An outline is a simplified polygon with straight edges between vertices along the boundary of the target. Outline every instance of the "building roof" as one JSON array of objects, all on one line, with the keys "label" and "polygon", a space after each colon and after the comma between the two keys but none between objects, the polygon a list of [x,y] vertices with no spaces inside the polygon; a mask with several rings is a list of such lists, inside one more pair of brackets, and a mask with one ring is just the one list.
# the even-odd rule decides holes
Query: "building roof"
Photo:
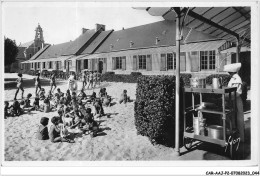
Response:
[{"label": "building roof", "polygon": [[91,29],[93,30],[88,30],[84,33],[82,34],[76,39],[72,42],[70,44],[68,48],[64,51],[62,55],[67,55],[76,54],[86,43],[87,42],[94,36],[96,32],[95,29]]},{"label": "building roof", "polygon": [[73,42],[65,42],[67,43],[63,43],[49,46],[44,52],[37,57],[37,60],[51,58],[59,57],[59,56],[63,55],[71,44]]},{"label": "building roof", "polygon": [[20,47],[19,45],[18,49],[18,53],[16,59],[26,59],[25,55],[24,51],[25,52],[26,47]]},{"label": "building roof", "polygon": [[81,54],[90,54],[94,52],[106,39],[113,31],[114,30],[109,30],[107,31],[102,31],[88,46]]},{"label": "building roof", "polygon": [[49,46],[50,48],[50,45],[46,45],[42,48],[29,59],[30,61],[33,60],[37,59],[38,56],[42,54],[40,53],[43,53]]},{"label": "building roof", "polygon": [[[96,53],[116,51],[131,49],[136,49],[153,47],[164,46],[168,46],[175,45],[175,39],[176,35],[175,31],[175,22],[173,21],[163,20],[165,21],[161,21],[153,23],[135,27],[121,30],[113,32],[103,44],[97,49]],[[199,41],[216,40],[216,38],[193,30],[185,41],[186,43]],[[185,27],[183,33],[184,39],[188,33],[189,33],[190,29]],[[156,38],[158,38],[158,44],[156,44]],[[130,42],[132,42],[132,47],[130,47]]]},{"label": "building roof", "polygon": [[24,44],[19,45],[19,47],[24,47],[28,48],[30,46],[34,43],[34,40],[26,43],[22,43]]}]

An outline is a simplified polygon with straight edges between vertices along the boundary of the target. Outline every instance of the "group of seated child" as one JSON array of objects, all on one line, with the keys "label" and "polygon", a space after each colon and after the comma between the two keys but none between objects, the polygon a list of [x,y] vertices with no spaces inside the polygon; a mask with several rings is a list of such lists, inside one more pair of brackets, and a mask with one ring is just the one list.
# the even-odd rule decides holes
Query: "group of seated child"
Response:
[{"label": "group of seated child", "polygon": [[[96,136],[99,129],[99,123],[93,119],[95,119],[104,115],[104,111],[103,106],[110,106],[111,100],[111,96],[107,95],[106,88],[101,88],[97,97],[96,93],[93,91],[92,95],[86,95],[84,91],[85,90],[81,90],[78,95],[74,92],[70,93],[68,89],[65,95],[58,87],[56,92],[53,97],[51,90],[45,97],[45,91],[43,87],[36,96],[32,106],[31,107],[30,100],[33,94],[29,93],[26,98],[26,99],[19,102],[16,99],[10,107],[8,101],[5,101],[5,118],[8,116],[18,116],[27,111],[29,112],[33,110],[37,111],[48,112],[52,109],[56,109],[58,113],[58,116],[54,116],[51,120],[52,124],[49,133],[47,127],[49,120],[47,117],[42,117],[38,131],[38,139],[45,140],[49,139],[53,142],[75,142],[68,138],[68,129],[74,129],[76,128],[80,130],[84,133],[89,133],[92,137]],[[126,90],[124,90],[120,98],[119,103],[125,103],[129,101]],[[88,103],[92,104],[94,112],[92,114],[92,110],[88,104]],[[43,105],[40,105],[40,100],[43,100]]]}]

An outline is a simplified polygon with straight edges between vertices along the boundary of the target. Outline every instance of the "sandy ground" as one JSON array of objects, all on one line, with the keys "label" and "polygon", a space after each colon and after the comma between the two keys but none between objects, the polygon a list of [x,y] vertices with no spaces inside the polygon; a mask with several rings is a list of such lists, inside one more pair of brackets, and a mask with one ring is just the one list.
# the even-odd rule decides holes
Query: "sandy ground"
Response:
[{"label": "sandy ground", "polygon": [[[106,87],[108,94],[112,96],[113,100],[112,101],[113,106],[109,107],[104,107],[104,111],[109,116],[103,116],[100,120],[102,121],[101,126],[102,132],[96,138],[91,138],[90,135],[85,135],[79,134],[75,136],[75,143],[52,143],[49,141],[41,141],[36,138],[36,133],[40,120],[40,118],[44,116],[50,118],[58,114],[54,112],[47,113],[35,111],[22,115],[19,117],[10,117],[3,122],[5,127],[4,134],[5,139],[4,148],[5,161],[51,161],[63,160],[72,161],[121,160],[125,161],[130,160],[197,160],[212,159],[217,160],[230,159],[213,150],[209,149],[213,147],[209,145],[201,145],[195,150],[188,152],[183,146],[181,149],[181,156],[177,157],[173,155],[173,148],[166,147],[161,145],[152,145],[148,139],[148,138],[137,134],[134,122],[134,102],[131,102],[126,105],[117,103],[122,91],[125,89],[133,101],[135,98],[136,84],[124,83],[109,83],[103,82],[100,87]],[[10,87],[5,89],[5,100],[11,101],[14,98],[15,88]],[[31,81],[29,81],[25,90],[25,95],[32,93],[34,97],[35,90]],[[65,81],[58,81],[58,86],[62,92],[65,92],[67,85]],[[44,87],[47,92],[50,88],[48,81],[44,81]],[[5,74],[5,78],[16,78],[16,74]],[[29,75],[24,75],[24,79],[30,80],[33,77]],[[86,93],[91,94],[93,90],[87,90]],[[20,91],[17,97],[20,98]],[[49,120],[49,128],[51,124]],[[98,88],[93,91],[98,91]],[[251,156],[248,154],[247,158]]]}]

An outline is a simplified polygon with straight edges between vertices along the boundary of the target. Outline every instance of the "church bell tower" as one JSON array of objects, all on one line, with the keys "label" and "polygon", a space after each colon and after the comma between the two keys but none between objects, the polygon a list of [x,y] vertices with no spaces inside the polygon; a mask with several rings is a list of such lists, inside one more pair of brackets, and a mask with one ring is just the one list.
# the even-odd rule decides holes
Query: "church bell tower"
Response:
[{"label": "church bell tower", "polygon": [[39,23],[35,30],[35,35],[34,44],[37,51],[38,51],[45,46],[44,45],[43,31]]}]

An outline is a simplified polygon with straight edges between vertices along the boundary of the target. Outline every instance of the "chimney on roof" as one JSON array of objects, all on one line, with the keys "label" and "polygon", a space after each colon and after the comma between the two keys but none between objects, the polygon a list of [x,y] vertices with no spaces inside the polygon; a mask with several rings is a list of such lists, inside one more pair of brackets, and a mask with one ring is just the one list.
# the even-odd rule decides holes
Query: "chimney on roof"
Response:
[{"label": "chimney on roof", "polygon": [[156,37],[156,39],[155,44],[158,45],[159,41],[160,41],[158,37]]},{"label": "chimney on roof", "polygon": [[133,41],[130,41],[130,47],[131,49],[134,43]]},{"label": "chimney on roof", "polygon": [[113,44],[110,44],[110,49],[112,52],[113,46]]},{"label": "chimney on roof", "polygon": [[82,28],[82,34],[83,34],[90,29]]},{"label": "chimney on roof", "polygon": [[96,24],[96,29],[95,30],[97,31],[101,29],[103,31],[105,31],[105,25],[100,24]]}]

